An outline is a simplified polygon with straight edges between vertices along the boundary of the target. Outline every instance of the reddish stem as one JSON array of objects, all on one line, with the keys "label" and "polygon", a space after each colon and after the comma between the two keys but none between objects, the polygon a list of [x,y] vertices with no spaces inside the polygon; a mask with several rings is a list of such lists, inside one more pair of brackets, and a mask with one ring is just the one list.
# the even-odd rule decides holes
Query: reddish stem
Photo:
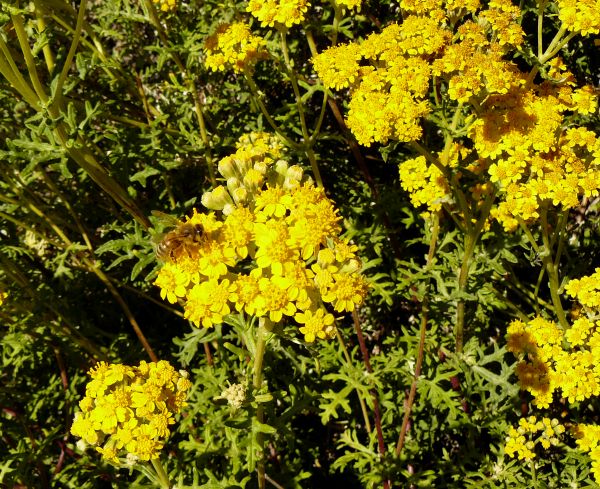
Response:
[{"label": "reddish stem", "polygon": [[[374,417],[378,443],[378,450],[381,457],[385,456],[386,451],[382,428],[380,407],[377,394],[375,389],[371,390],[371,394],[373,401]],[[356,309],[352,313],[355,329],[366,369],[369,373],[373,372],[370,362],[369,355]],[[384,489],[390,489],[390,480],[384,480]]]}]

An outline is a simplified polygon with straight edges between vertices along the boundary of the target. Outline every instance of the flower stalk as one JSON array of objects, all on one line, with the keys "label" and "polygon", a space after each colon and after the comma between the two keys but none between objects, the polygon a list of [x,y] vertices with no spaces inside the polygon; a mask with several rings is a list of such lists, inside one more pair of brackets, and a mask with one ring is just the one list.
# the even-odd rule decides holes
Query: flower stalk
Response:
[{"label": "flower stalk", "polygon": [[[260,317],[257,332],[255,347],[253,369],[253,387],[256,393],[262,386],[263,363],[266,346],[266,339],[267,331],[265,327],[265,319]],[[257,476],[259,489],[264,489],[266,482],[264,447],[265,439],[264,435],[261,431],[257,431],[256,440],[259,447],[259,458],[257,464]],[[256,409],[256,419],[259,424],[263,424],[264,420],[264,408],[260,402]]]},{"label": "flower stalk", "polygon": [[156,473],[158,479],[159,485],[161,489],[170,489],[171,487],[169,479],[159,458],[154,458],[156,459],[151,459],[151,463]]}]

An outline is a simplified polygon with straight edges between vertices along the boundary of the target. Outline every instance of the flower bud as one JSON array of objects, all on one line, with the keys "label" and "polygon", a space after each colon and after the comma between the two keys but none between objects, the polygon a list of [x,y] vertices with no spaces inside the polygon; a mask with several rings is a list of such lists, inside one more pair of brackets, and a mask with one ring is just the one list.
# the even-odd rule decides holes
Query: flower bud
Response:
[{"label": "flower bud", "polygon": [[242,204],[246,203],[248,198],[248,191],[243,187],[239,187],[232,192],[232,196],[235,203],[239,205]]},{"label": "flower bud", "polygon": [[348,274],[352,274],[358,272],[362,267],[361,261],[357,259],[349,259],[340,269],[340,271]]},{"label": "flower bud", "polygon": [[297,187],[300,183],[303,177],[303,169],[297,165],[292,165],[294,166],[289,167],[286,174],[285,180],[282,186],[287,189],[291,189]]},{"label": "flower bud", "polygon": [[284,160],[278,160],[275,165],[275,171],[279,174],[283,176],[285,176],[287,173],[289,167],[288,163]]},{"label": "flower bud", "polygon": [[232,194],[233,196],[233,192],[243,184],[240,181],[237,177],[232,177],[227,179],[227,187],[231,195]]},{"label": "flower bud", "polygon": [[202,204],[207,208],[213,210],[222,210],[225,205],[230,204],[234,204],[226,188],[221,185],[212,190],[203,194],[201,200]]},{"label": "flower bud", "polygon": [[230,215],[235,210],[236,206],[233,203],[229,204],[229,203],[224,206],[222,211],[225,216]]},{"label": "flower bud", "polygon": [[218,166],[218,170],[221,175],[227,179],[231,178],[236,176],[237,168],[232,158],[230,157],[225,157],[219,162]]},{"label": "flower bud", "polygon": [[267,164],[263,161],[259,161],[254,164],[254,170],[262,174],[263,175],[265,175],[267,171]]},{"label": "flower bud", "polygon": [[235,161],[236,167],[239,173],[237,174],[242,178],[252,167],[252,163],[251,155],[248,155],[248,157],[240,158],[236,158]]}]

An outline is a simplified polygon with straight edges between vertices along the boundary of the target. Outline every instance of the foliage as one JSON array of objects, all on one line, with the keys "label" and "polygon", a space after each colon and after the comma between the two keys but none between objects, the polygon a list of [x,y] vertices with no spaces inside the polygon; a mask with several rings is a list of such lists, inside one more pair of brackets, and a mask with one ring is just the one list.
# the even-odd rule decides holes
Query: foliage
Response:
[{"label": "foliage", "polygon": [[[7,0],[0,3],[0,351],[0,487],[83,488],[120,487],[236,488],[301,487],[598,487],[600,470],[596,329],[599,226],[600,158],[598,95],[600,5],[597,0],[524,1],[518,6],[504,0],[361,2],[145,0]],[[245,303],[234,281],[254,278],[262,294]],[[288,301],[277,309],[271,299],[282,288]],[[101,448],[100,453],[77,441],[82,438]],[[217,243],[220,259],[206,262]],[[302,269],[297,283],[284,276]]]}]

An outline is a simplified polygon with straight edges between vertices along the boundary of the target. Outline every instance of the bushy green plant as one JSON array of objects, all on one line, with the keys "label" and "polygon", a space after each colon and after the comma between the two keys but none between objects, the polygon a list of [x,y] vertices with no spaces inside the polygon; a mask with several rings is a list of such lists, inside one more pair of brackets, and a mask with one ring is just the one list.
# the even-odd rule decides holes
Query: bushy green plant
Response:
[{"label": "bushy green plant", "polygon": [[188,487],[192,488],[275,487],[597,487],[598,448],[597,295],[592,269],[598,266],[598,195],[600,188],[597,86],[600,6],[597,0],[520,2],[498,1],[307,2],[303,0],[224,2],[188,0],[9,0],[0,4],[0,299],[2,369],[0,387],[0,485],[8,487]]}]

